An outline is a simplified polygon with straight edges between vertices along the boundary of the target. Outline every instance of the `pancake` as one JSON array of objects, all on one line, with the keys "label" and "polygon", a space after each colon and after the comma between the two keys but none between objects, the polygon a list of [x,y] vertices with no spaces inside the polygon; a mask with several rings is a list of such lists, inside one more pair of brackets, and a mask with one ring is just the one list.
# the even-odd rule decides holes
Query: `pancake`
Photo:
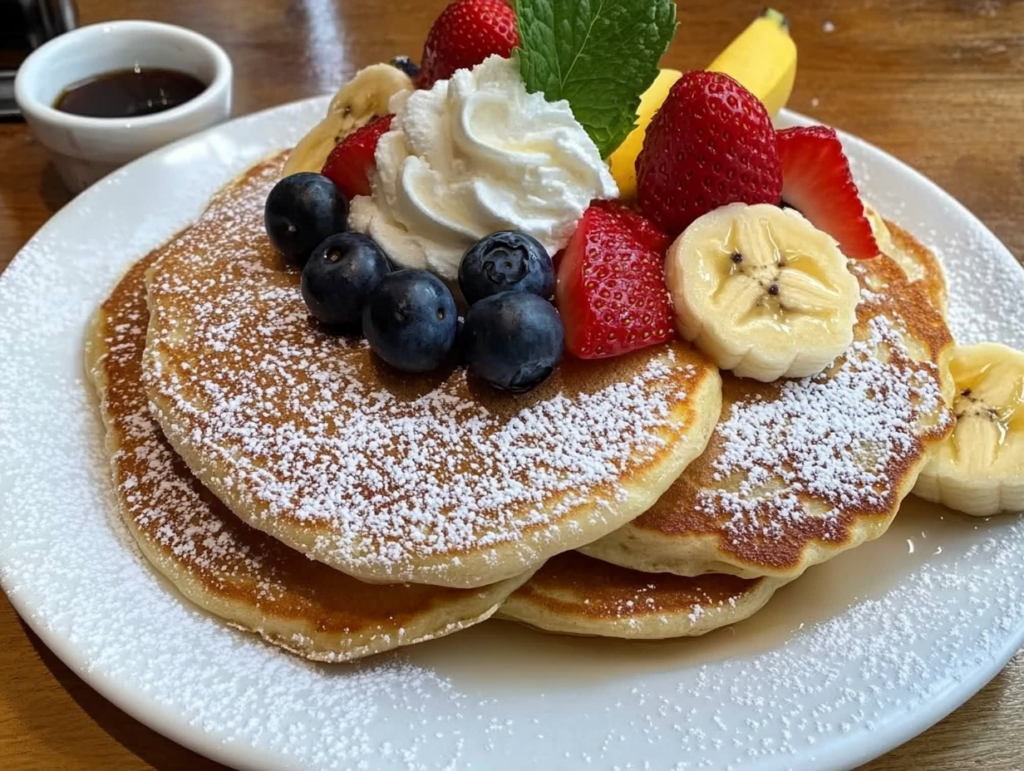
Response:
[{"label": "pancake", "polygon": [[192,602],[238,627],[259,633],[265,640],[309,658],[324,661],[344,661],[446,635],[486,619],[526,575],[474,590],[408,585],[367,585],[312,560],[236,519],[188,470],[163,437],[157,424],[149,414],[140,378],[147,314],[143,275],[152,259],[146,259],[131,268],[96,314],[87,336],[86,364],[100,399],[120,513],[146,558]]},{"label": "pancake", "polygon": [[953,342],[942,318],[925,295],[890,258],[882,256],[850,264],[862,287],[853,345],[822,374],[810,378],[762,383],[723,374],[723,415],[704,454],[690,466],[653,507],[620,530],[582,549],[586,554],[637,570],[693,575],[720,572],[746,577],[769,576],[793,580],[809,567],[883,534],[913,486],[931,448],[951,434],[955,419],[948,408],[954,388],[946,364]]},{"label": "pancake", "polygon": [[946,281],[943,268],[933,252],[915,239],[911,234],[892,221],[884,220],[890,236],[885,254],[893,259],[901,266],[913,285],[919,286],[942,316],[946,317],[948,298]]},{"label": "pancake", "polygon": [[937,310],[945,317],[948,297],[945,275],[941,265],[933,252],[915,239],[910,233],[891,221],[882,217],[874,207],[865,203],[865,213],[870,223],[881,252],[898,263],[912,284],[922,290]]},{"label": "pancake", "polygon": [[641,639],[661,639],[700,635],[743,620],[762,608],[785,581],[771,578],[745,579],[730,575],[712,574],[696,577],[684,577],[665,573],[653,574],[626,569],[573,552],[552,557],[531,579],[508,598],[495,617],[516,621],[544,631],[566,634]]},{"label": "pancake", "polygon": [[363,341],[329,336],[312,325],[300,295],[298,272],[285,270],[263,232],[263,203],[283,164],[280,158],[260,164],[216,197],[201,219],[167,246],[146,277],[151,317],[144,364],[150,407],[169,440],[197,476],[241,519],[305,554],[362,580],[474,587],[517,576],[551,557],[606,535],[647,509],[703,449],[719,415],[721,381],[716,367],[682,340],[605,361],[566,360],[544,384],[528,394],[512,396],[473,382],[462,369],[408,376],[382,365]]}]

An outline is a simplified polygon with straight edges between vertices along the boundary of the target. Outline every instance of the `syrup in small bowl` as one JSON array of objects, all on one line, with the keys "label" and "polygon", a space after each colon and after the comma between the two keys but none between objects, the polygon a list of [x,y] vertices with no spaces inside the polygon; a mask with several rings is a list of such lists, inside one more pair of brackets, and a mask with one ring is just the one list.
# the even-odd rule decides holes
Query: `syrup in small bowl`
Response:
[{"label": "syrup in small bowl", "polygon": [[75,115],[100,118],[130,118],[153,114],[174,108],[195,98],[207,88],[206,84],[194,76],[173,70],[144,67],[137,65],[131,68],[104,73],[74,83],[64,89],[54,102],[54,108],[63,112]]}]

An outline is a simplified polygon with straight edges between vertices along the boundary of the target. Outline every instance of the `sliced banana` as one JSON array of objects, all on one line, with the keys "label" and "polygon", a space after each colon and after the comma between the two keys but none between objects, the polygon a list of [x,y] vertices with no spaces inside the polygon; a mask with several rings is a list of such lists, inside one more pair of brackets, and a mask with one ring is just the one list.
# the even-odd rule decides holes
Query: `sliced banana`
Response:
[{"label": "sliced banana", "polygon": [[348,135],[377,117],[388,114],[390,98],[400,91],[411,91],[415,88],[408,75],[390,64],[375,64],[361,70],[344,86],[339,90],[330,103],[327,116],[300,141],[289,156],[283,171],[284,176],[304,171],[319,172],[336,144]]},{"label": "sliced banana", "polygon": [[796,211],[768,205],[729,204],[705,215],[690,225],[669,249],[666,262],[666,281],[673,300],[679,333],[706,353],[720,368],[733,370],[736,375],[769,382],[781,377],[803,377],[821,372],[852,343],[860,286],[847,267],[847,260],[832,237],[814,227]]},{"label": "sliced banana", "polygon": [[933,252],[895,224],[884,219],[876,209],[867,202],[863,202],[865,213],[881,253],[889,257],[899,265],[909,280],[924,292],[938,311],[945,317],[947,313],[947,284],[942,265]]},{"label": "sliced banana", "polygon": [[918,496],[973,516],[988,516],[1004,512],[1024,512],[1024,353],[997,343],[984,343],[968,346],[957,346],[952,353],[949,366],[957,391],[953,406],[958,421],[953,434],[936,449],[917,481],[914,492]]},{"label": "sliced banana", "polygon": [[862,201],[864,209],[865,216],[869,223],[874,237],[881,253],[887,255],[891,255],[895,250],[891,233],[884,219],[876,209],[866,201]]}]

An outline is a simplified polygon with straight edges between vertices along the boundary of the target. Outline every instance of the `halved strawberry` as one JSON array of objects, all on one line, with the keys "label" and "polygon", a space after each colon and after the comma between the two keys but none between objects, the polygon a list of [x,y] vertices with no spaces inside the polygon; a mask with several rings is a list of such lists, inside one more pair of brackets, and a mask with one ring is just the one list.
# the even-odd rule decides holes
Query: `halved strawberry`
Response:
[{"label": "halved strawberry", "polygon": [[838,241],[840,250],[848,257],[858,259],[869,259],[879,255],[879,250],[840,141],[834,129],[822,126],[788,128],[776,132],[776,140],[783,176],[782,199],[784,203],[797,209],[817,228],[829,234]]},{"label": "halved strawberry", "polygon": [[349,200],[358,195],[371,195],[369,176],[375,167],[374,155],[380,137],[390,129],[394,115],[386,115],[372,121],[343,139],[330,154],[322,169],[322,173],[333,181]]},{"label": "halved strawberry", "polygon": [[673,311],[664,276],[664,256],[672,240],[642,215],[615,201],[594,201],[585,213],[559,261],[556,300],[565,327],[567,351],[580,358],[591,359],[615,356],[668,340],[673,336]]},{"label": "halved strawberry", "polygon": [[450,79],[456,70],[475,66],[492,54],[508,58],[520,42],[514,10],[504,0],[457,0],[445,8],[431,27],[423,50],[420,72],[416,80],[417,88],[431,88],[436,80]]}]

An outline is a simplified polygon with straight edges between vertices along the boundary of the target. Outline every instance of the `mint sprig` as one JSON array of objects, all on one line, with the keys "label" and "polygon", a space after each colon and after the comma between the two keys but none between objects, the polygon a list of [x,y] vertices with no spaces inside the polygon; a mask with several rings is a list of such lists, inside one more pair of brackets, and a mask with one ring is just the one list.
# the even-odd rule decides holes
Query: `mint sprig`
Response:
[{"label": "mint sprig", "polygon": [[604,157],[610,155],[634,128],[640,97],[658,75],[658,62],[667,49],[676,29],[676,6],[671,0],[516,0],[516,11],[521,47],[518,53],[522,77],[529,92],[542,92],[549,101],[568,100],[576,119],[585,129]]}]

